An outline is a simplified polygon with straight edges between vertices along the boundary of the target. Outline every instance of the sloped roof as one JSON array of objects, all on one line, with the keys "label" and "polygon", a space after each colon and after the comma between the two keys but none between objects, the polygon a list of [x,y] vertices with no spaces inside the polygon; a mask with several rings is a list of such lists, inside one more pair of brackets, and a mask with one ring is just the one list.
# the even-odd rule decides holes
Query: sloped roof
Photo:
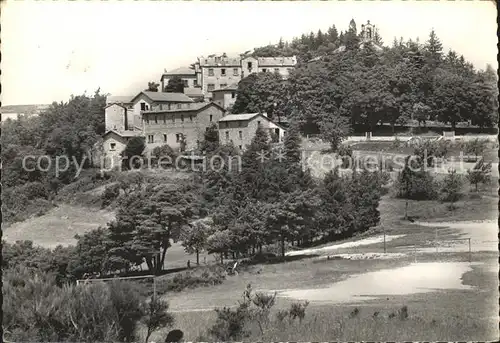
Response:
[{"label": "sloped roof", "polygon": [[276,122],[272,120],[263,114],[261,113],[249,113],[247,114],[230,114],[223,117],[219,120],[219,122],[240,121],[248,121],[253,119],[258,116],[272,123],[282,129],[285,130],[283,126]]},{"label": "sloped roof", "polygon": [[219,120],[220,122],[233,121],[247,121],[252,119],[255,117],[260,115],[260,113],[249,113],[247,114],[230,114],[223,117]]},{"label": "sloped roof", "polygon": [[142,133],[142,131],[121,131],[109,130],[102,136],[105,136],[111,133],[113,133],[121,137],[130,137],[143,136]]},{"label": "sloped roof", "polygon": [[110,95],[106,97],[106,102],[107,106],[109,104],[118,103],[116,104],[124,103],[126,104],[131,102],[134,97],[135,96],[114,96]]},{"label": "sloped roof", "polygon": [[160,110],[160,109],[153,110],[143,111],[143,114],[151,114],[168,113],[189,112],[194,112],[199,111],[209,106],[215,106],[219,108],[223,111],[225,111],[226,110],[216,103],[212,102],[194,102],[189,108],[175,109],[164,109]]},{"label": "sloped roof", "polygon": [[204,57],[202,56],[197,58],[200,65],[201,66],[240,66],[241,64],[241,59],[238,57],[224,57],[220,56],[216,63],[216,58],[215,56],[209,57]]},{"label": "sloped roof", "polygon": [[225,91],[237,91],[238,89],[238,84],[236,83],[234,83],[230,85],[223,88],[217,89],[212,91],[212,92]]},{"label": "sloped roof", "polygon": [[138,94],[132,99],[132,103],[138,97],[142,94],[143,94],[153,101],[156,102],[194,102],[193,100],[186,95],[182,93],[175,93],[159,92],[143,91]]},{"label": "sloped roof", "polygon": [[201,89],[202,88],[184,88],[184,94],[188,96],[189,97],[193,96],[196,97],[203,97],[204,95]]},{"label": "sloped roof", "polygon": [[162,75],[170,76],[181,75],[195,75],[195,70],[188,67],[180,67],[168,72],[166,72]]}]

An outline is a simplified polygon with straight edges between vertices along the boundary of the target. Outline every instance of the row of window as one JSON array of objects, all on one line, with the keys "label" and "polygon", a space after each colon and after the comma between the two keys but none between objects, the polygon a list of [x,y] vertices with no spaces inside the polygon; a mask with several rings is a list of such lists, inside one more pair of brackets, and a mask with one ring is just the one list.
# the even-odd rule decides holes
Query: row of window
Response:
[{"label": "row of window", "polygon": [[[183,135],[182,133],[177,133],[176,136],[176,142],[179,143],[182,141]],[[149,143],[153,143],[155,142],[154,137],[156,136],[152,135],[148,135],[147,138],[147,142]],[[167,134],[163,134],[163,142],[166,143],[167,141]]]},{"label": "row of window", "polygon": [[[224,121],[219,123],[221,129],[222,128],[229,128],[229,122],[226,121],[225,123]],[[239,127],[244,127],[244,122],[242,121],[237,121],[238,128]],[[258,125],[260,125],[260,121],[258,121]]]},{"label": "row of window", "polygon": [[[186,108],[190,108],[192,104],[188,103],[179,103],[171,104],[173,103],[168,103],[166,104],[159,104],[159,109],[161,110],[165,109],[166,110],[179,109]],[[141,107],[141,111],[144,111],[149,110],[149,106],[145,103],[143,102],[142,101],[140,105]]]},{"label": "row of window", "polygon": [[[162,121],[164,125],[165,124],[167,123],[167,116],[169,116],[165,114],[163,115],[158,115],[150,116],[148,115],[144,116],[144,121],[145,119],[146,124],[160,124]],[[182,113],[180,117],[182,123],[183,122],[185,121],[185,117]],[[175,115],[172,115],[171,120],[172,123],[175,123]],[[190,122],[193,122],[193,115],[189,115],[189,118]],[[213,115],[210,115],[209,118],[210,122],[214,121],[213,120]]]},{"label": "row of window", "polygon": [[[213,76],[215,75],[214,70],[213,68],[209,68],[208,71],[208,76]],[[239,68],[233,68],[233,76],[238,76],[239,74]],[[225,68],[221,68],[221,76],[226,76],[227,74],[227,69]]]},{"label": "row of window", "polygon": [[[225,137],[226,141],[229,141],[230,140],[229,135],[229,131],[226,131],[225,133]],[[241,141],[243,138],[242,131],[238,131],[238,136]]]},{"label": "row of window", "polygon": [[[188,80],[189,79],[183,79],[184,87],[189,87]],[[193,79],[193,86],[196,87],[198,86],[198,83],[196,79]]]}]

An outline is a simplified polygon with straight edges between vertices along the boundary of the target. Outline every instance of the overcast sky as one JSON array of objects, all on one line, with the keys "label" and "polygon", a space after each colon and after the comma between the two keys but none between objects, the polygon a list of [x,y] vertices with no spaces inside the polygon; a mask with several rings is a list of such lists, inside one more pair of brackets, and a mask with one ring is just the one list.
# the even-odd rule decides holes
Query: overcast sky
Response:
[{"label": "overcast sky", "polygon": [[236,55],[252,48],[276,42],[282,37],[289,40],[306,32],[325,30],[334,23],[339,31],[347,29],[350,19],[355,18],[358,28],[368,20],[377,26],[385,44],[390,45],[394,37],[419,38],[421,42],[426,41],[430,30],[434,28],[446,51],[451,48],[483,70],[488,62],[497,68],[496,8],[493,2],[478,1],[446,2],[404,2],[395,1],[373,2],[334,2],[149,2],[113,1],[41,2],[2,0],[2,59],[1,63],[2,105],[49,103],[68,99],[71,94],[91,93],[99,87],[104,92],[116,95],[129,95],[144,89],[149,81],[159,81],[164,68],[170,70],[193,63],[198,56],[225,52],[229,55]]}]

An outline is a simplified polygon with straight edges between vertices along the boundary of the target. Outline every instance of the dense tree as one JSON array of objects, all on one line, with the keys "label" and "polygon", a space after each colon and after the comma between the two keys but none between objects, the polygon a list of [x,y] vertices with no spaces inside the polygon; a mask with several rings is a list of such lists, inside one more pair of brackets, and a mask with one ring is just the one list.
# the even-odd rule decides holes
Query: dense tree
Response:
[{"label": "dense tree", "polygon": [[143,137],[132,137],[127,143],[125,149],[121,152],[122,162],[122,168],[126,170],[128,169],[137,168],[141,166],[143,162],[143,153],[145,149],[145,142]]},{"label": "dense tree", "polygon": [[467,176],[466,174],[467,179],[470,183],[470,184],[475,186],[475,191],[478,192],[478,185],[481,183],[486,184],[490,181],[491,173],[491,166],[492,168],[491,162],[485,164],[484,159],[480,159],[476,164],[473,169],[467,170]]},{"label": "dense tree", "polygon": [[161,86],[157,83],[153,81],[152,82],[148,82],[148,88],[144,90],[147,91],[154,92],[158,92],[159,86]]},{"label": "dense tree", "polygon": [[199,255],[206,247],[208,238],[213,232],[210,221],[205,220],[198,220],[188,225],[183,227],[180,238],[185,249],[188,254],[196,253],[196,264],[199,265]]},{"label": "dense tree", "polygon": [[165,92],[174,93],[184,93],[184,82],[180,77],[176,76],[175,76],[170,79],[169,79],[167,84],[165,88]]},{"label": "dense tree", "polygon": [[275,119],[275,112],[281,107],[283,107],[283,101],[284,103],[283,94],[284,85],[281,75],[277,73],[265,72],[254,73],[241,80],[238,85],[238,96],[232,108],[232,113],[246,113],[265,112],[271,119]]}]

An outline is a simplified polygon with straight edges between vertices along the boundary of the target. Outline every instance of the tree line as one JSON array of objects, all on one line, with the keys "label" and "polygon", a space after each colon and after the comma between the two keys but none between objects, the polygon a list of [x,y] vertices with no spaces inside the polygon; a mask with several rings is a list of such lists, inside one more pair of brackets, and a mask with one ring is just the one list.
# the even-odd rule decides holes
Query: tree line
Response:
[{"label": "tree line", "polygon": [[352,21],[349,30],[339,35],[334,25],[325,33],[320,31],[316,34],[303,35],[289,43],[281,41],[277,44],[255,49],[254,54],[261,56],[298,56],[298,64],[286,80],[274,73],[260,73],[250,75],[239,83],[238,96],[232,109],[233,113],[266,112],[276,121],[282,117],[294,118],[304,123],[316,125],[327,140],[333,138],[329,132],[334,127],[341,131],[348,130],[351,125],[363,125],[367,131],[373,131],[378,124],[402,125],[412,120],[424,125],[430,120],[449,124],[454,129],[459,122],[469,121],[480,127],[494,127],[497,122],[498,95],[496,71],[489,65],[483,70],[478,70],[461,55],[452,50],[444,53],[441,41],[433,29],[426,41],[395,39],[390,47],[367,43],[360,47],[360,37]]}]

